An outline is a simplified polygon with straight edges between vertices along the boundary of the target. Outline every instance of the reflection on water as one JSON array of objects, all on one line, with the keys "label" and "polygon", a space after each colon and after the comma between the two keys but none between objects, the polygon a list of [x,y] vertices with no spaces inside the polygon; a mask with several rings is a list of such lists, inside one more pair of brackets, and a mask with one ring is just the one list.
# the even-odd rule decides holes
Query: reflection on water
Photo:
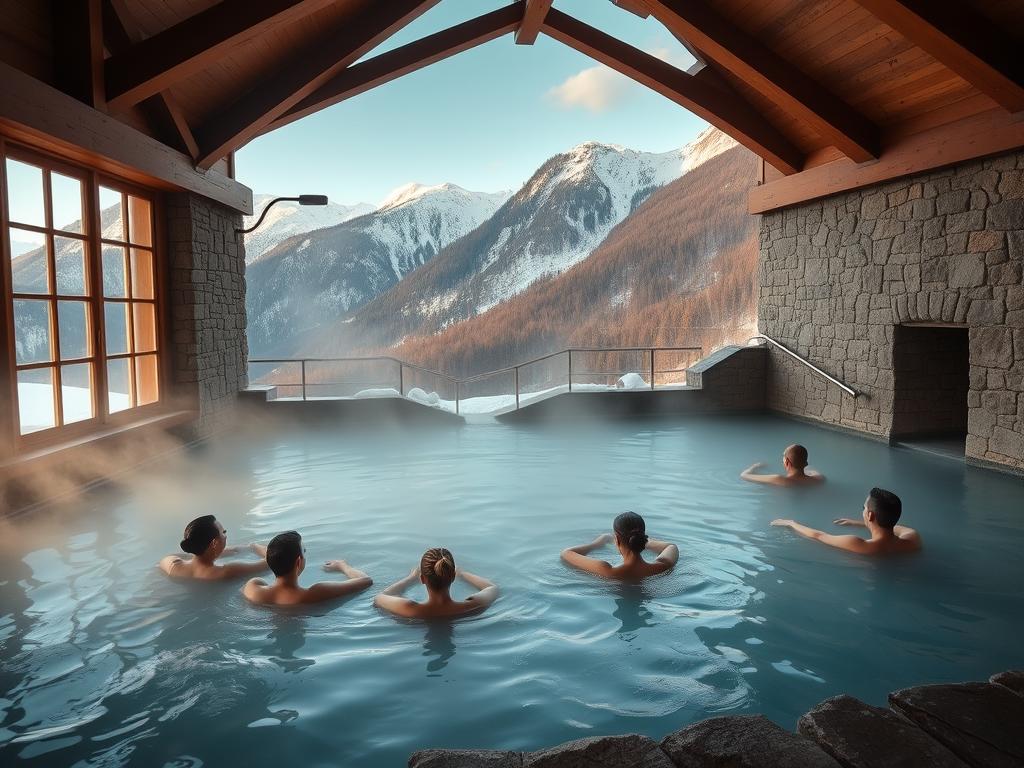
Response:
[{"label": "reflection on water", "polygon": [[[790,728],[798,715],[825,697],[845,691],[879,704],[889,690],[923,681],[978,679],[1022,663],[1017,639],[1024,631],[1023,484],[1016,480],[780,419],[722,419],[670,423],[632,422],[563,429],[516,429],[483,423],[452,432],[383,436],[318,432],[233,441],[135,478],[133,486],[96,492],[82,504],[4,526],[0,537],[0,760],[53,765],[259,765],[301,758],[316,765],[394,766],[420,746],[450,746],[528,749],[583,736],[633,731],[658,736],[709,714],[761,711]],[[260,609],[243,602],[239,584],[177,583],[163,578],[153,565],[174,547],[188,518],[217,513],[238,545],[292,528],[302,531],[311,564],[302,582],[324,578],[313,565],[341,556],[374,576],[370,592],[310,611]],[[488,612],[451,623],[398,622],[372,607],[372,593],[404,575],[427,546],[452,548],[460,565],[497,581],[503,595]],[[869,485],[895,488],[926,544],[920,556],[874,562],[833,551],[767,525],[775,517],[793,517],[825,529],[836,516],[857,516]],[[682,558],[676,570],[638,585],[609,584],[563,567],[558,550],[605,531],[624,508],[644,514],[651,535],[679,543]],[[782,445],[804,442],[830,482],[815,489],[773,489],[739,483],[736,473],[755,460],[775,460]]]}]

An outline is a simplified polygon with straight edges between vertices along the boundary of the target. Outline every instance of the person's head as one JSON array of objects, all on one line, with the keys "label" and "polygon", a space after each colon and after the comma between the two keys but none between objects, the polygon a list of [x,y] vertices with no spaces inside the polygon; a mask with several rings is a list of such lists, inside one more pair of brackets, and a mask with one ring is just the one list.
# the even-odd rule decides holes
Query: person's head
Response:
[{"label": "person's head", "polygon": [[624,557],[628,552],[641,553],[647,545],[648,537],[645,532],[645,522],[641,516],[631,511],[620,513],[615,519],[613,525],[617,546],[620,552]]},{"label": "person's head", "polygon": [[214,515],[205,515],[191,521],[187,526],[184,532],[184,537],[179,546],[183,551],[194,555],[215,558],[221,554],[226,546],[227,532]]},{"label": "person's head", "polygon": [[890,491],[875,487],[871,489],[865,503],[863,511],[863,517],[866,524],[873,523],[884,529],[893,529],[900,519],[902,508],[901,500],[898,496]]},{"label": "person's head", "polygon": [[289,531],[276,536],[268,543],[266,559],[268,565],[277,578],[286,576],[294,572],[296,576],[301,573],[305,565],[305,552],[300,534],[295,531]]},{"label": "person's head", "polygon": [[808,451],[804,446],[797,444],[793,444],[786,448],[783,455],[783,462],[784,466],[787,470],[792,469],[802,472],[808,465]]},{"label": "person's head", "polygon": [[456,569],[454,557],[448,549],[442,548],[430,548],[422,555],[420,566],[420,576],[422,583],[430,589],[437,591],[443,591],[448,589],[454,581],[456,574]]}]

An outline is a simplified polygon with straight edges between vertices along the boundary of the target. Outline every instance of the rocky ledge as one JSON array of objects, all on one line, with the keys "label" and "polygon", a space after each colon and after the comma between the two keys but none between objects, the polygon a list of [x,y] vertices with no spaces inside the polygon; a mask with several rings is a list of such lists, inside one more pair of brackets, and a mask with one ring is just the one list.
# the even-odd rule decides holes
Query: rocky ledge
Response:
[{"label": "rocky ledge", "polygon": [[799,719],[796,733],[785,730],[761,715],[708,718],[669,735],[660,742],[638,735],[598,737],[578,740],[535,752],[472,750],[426,750],[415,753],[409,760],[409,768],[760,768],[768,765],[778,768],[909,768],[925,765],[937,768],[1024,766],[1024,671],[1007,671],[992,676],[989,681],[908,688],[889,694],[889,709],[872,706],[844,694],[824,701]]}]

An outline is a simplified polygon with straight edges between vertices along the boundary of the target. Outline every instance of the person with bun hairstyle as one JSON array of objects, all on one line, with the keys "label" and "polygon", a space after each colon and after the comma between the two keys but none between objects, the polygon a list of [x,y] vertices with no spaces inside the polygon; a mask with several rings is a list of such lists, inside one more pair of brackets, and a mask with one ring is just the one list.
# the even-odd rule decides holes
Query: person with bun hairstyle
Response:
[{"label": "person with bun hairstyle", "polygon": [[[613,525],[614,534],[602,534],[591,543],[565,549],[561,554],[561,559],[566,563],[583,571],[607,578],[632,581],[662,573],[671,569],[677,564],[679,553],[676,545],[649,538],[646,533],[645,522],[641,516],[631,511],[620,513],[615,519]],[[605,561],[590,557],[589,553],[613,541],[623,559],[622,564],[614,566]],[[656,559],[649,562],[643,558],[644,550],[656,555]]]},{"label": "person with bun hairstyle", "polygon": [[347,596],[366,589],[372,585],[372,579],[364,572],[351,566],[345,560],[329,560],[322,566],[325,571],[343,573],[348,579],[344,581],[319,582],[307,588],[300,587],[298,580],[306,565],[305,551],[300,534],[295,531],[288,531],[274,537],[266,548],[266,561],[276,578],[273,584],[268,584],[262,579],[254,578],[247,582],[242,591],[247,599],[256,604],[285,606],[311,604]]},{"label": "person with bun hairstyle", "polygon": [[239,554],[246,549],[261,557],[266,556],[266,548],[254,542],[246,547],[227,547],[227,531],[214,515],[205,515],[191,521],[186,528],[180,546],[183,551],[194,556],[188,559],[175,555],[168,555],[160,561],[159,566],[167,575],[177,578],[189,578],[201,580],[221,580],[248,576],[265,571],[268,565],[263,561],[234,563],[219,565],[215,561],[222,556]]},{"label": "person with bun hairstyle", "polygon": [[[423,619],[456,617],[485,609],[497,599],[500,590],[493,582],[463,570],[456,568],[454,557],[450,551],[444,548],[432,548],[425,552],[418,567],[412,569],[408,576],[391,585],[376,596],[374,603],[378,607],[400,617]],[[450,594],[450,587],[458,576],[478,590],[462,601],[454,600]],[[418,581],[425,585],[428,598],[422,603],[403,596],[404,592]]]}]

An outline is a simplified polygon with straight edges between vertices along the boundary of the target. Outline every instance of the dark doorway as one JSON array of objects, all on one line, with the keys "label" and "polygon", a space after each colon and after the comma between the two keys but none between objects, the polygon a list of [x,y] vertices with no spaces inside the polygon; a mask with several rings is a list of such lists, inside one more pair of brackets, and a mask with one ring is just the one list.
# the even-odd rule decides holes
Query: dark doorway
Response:
[{"label": "dark doorway", "polygon": [[969,376],[969,340],[967,327],[901,325],[895,327],[894,350],[894,393],[892,438],[902,441],[926,440],[948,444],[947,449],[957,450],[963,456],[967,427]]}]

